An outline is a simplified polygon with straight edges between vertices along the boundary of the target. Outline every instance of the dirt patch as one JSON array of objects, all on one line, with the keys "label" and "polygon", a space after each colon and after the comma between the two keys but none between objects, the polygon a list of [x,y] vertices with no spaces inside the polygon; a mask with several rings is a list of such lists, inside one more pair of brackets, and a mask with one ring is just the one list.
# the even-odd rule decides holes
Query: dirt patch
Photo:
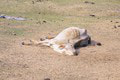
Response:
[{"label": "dirt patch", "polygon": [[[94,2],[96,4],[89,4],[82,0],[77,3],[72,0],[69,0],[69,4],[68,5],[68,0],[65,0],[64,4],[59,4],[59,1],[52,1],[54,0],[39,2],[32,4],[32,0],[24,0],[18,1],[12,0],[10,1],[6,0],[0,2],[1,11],[10,15],[21,15],[27,17],[27,19],[33,19],[23,22],[6,20],[0,19],[0,75],[0,80],[44,80],[48,79],[53,80],[120,80],[120,45],[119,43],[120,39],[119,34],[120,36],[120,31],[119,24],[120,26],[120,21],[119,16],[120,18],[119,10],[120,6],[119,5],[120,2],[117,0],[110,0],[112,1],[104,0],[98,0]],[[53,50],[47,47],[35,46],[24,46],[21,44],[23,40],[33,39],[38,40],[42,37],[46,36],[47,35],[58,35],[56,34],[67,27],[72,27],[70,26],[74,26],[87,29],[92,39],[96,41],[101,42],[102,46],[90,46],[82,48],[80,48],[80,52],[78,56],[70,56],[54,52]],[[13,31],[21,35],[10,35],[12,34],[8,33]],[[43,23],[45,24],[35,24],[39,21],[47,21]],[[20,29],[25,29],[25,33]],[[8,31],[7,36],[4,32]],[[9,29],[10,25],[12,28]],[[19,12],[19,8],[21,9]],[[95,17],[91,16],[95,15]],[[5,2],[8,1],[7,3]]]}]

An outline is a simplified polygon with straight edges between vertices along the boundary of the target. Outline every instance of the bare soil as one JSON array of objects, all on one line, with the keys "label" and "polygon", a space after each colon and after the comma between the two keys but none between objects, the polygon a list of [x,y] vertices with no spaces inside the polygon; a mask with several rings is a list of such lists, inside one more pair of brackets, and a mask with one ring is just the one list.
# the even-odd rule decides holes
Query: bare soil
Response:
[{"label": "bare soil", "polygon": [[[43,20],[43,19],[37,20],[39,19],[32,17],[37,14],[35,14],[30,17],[25,14],[23,15],[29,18],[33,18],[33,20],[29,20],[24,22],[4,20],[5,19],[0,19],[0,74],[0,80],[43,80],[48,78],[51,80],[120,80],[120,27],[118,27],[120,24],[120,7],[118,2],[114,3],[112,3],[113,0],[110,1],[112,2],[107,2],[107,0],[104,1],[100,3],[96,1],[94,3],[96,4],[87,4],[83,1],[79,3],[74,3],[74,5],[69,4],[57,4],[50,2],[52,1],[39,2],[35,2],[34,6],[31,7],[28,7],[28,3],[32,4],[32,3],[26,0],[25,5],[26,3],[26,10],[27,12],[27,8],[33,9],[31,8],[34,7],[34,10],[35,9],[42,5],[44,9],[49,9],[55,12],[58,16],[57,19],[55,14],[54,17],[46,16],[50,18],[44,18],[46,22],[45,24]],[[90,34],[92,39],[96,41],[101,42],[102,46],[90,46],[82,48],[80,48],[80,52],[78,56],[70,56],[63,54],[58,53],[53,51],[52,49],[47,47],[33,46],[24,46],[21,44],[23,40],[34,39],[39,40],[41,36],[42,37],[43,37],[47,35],[56,35],[63,29],[64,29],[71,26],[76,26],[80,28],[85,28],[88,30],[88,34]],[[8,11],[0,10],[6,13],[10,11]],[[18,8],[23,6],[21,5],[23,4],[19,5],[18,4]],[[48,14],[53,14],[53,12],[48,12]],[[47,5],[47,7],[44,7],[43,4]],[[93,15],[94,14],[96,16],[90,16],[91,14]],[[5,2],[0,0],[3,4]],[[9,2],[10,5],[13,2]],[[14,5],[18,3],[16,1]],[[64,16],[64,18],[60,17]],[[4,5],[7,6],[8,4]],[[13,34],[16,33],[16,35]],[[15,14],[17,13],[12,13]]]}]

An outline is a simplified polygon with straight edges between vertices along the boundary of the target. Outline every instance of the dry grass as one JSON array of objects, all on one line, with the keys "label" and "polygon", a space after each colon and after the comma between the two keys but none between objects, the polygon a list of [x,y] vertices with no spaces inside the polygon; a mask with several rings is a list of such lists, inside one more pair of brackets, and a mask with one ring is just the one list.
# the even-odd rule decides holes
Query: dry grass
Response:
[{"label": "dry grass", "polygon": [[[92,0],[95,4],[87,3],[84,2],[86,1],[91,2],[91,0],[4,0],[0,0],[0,14],[5,14],[11,16],[19,16],[23,17],[27,19],[26,21],[20,21],[1,19],[0,17],[0,80],[43,80],[48,77],[52,80],[120,80],[120,45],[119,43],[120,39],[119,34],[120,36],[120,27],[117,26],[120,25],[120,1],[118,0]],[[26,39],[39,39],[39,38],[49,34],[55,35],[61,31],[63,29],[71,26],[76,26],[82,28],[86,28],[91,36],[93,40],[99,41],[103,44],[102,45],[101,47],[95,46],[97,47],[91,47],[81,48],[80,50],[80,54],[77,56],[69,56],[58,54],[50,49],[45,47],[25,46],[21,46],[21,42]],[[91,15],[96,15],[94,16],[89,16]]]}]

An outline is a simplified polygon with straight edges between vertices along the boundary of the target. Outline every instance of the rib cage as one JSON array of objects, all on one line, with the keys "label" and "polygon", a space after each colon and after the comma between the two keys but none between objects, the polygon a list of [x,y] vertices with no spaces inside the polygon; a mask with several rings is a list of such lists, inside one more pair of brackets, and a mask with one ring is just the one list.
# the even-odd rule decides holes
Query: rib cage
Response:
[{"label": "rib cage", "polygon": [[81,39],[81,37],[87,36],[87,31],[85,29],[81,29],[76,27],[71,27],[69,28],[68,28],[59,33],[54,39],[56,45],[57,44],[66,44],[70,41],[72,41],[76,40]]}]

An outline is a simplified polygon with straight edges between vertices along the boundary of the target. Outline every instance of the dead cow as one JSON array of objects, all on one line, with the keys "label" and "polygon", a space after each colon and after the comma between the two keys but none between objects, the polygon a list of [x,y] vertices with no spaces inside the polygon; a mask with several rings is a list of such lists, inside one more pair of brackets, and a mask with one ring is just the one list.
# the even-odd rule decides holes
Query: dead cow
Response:
[{"label": "dead cow", "polygon": [[26,45],[45,45],[50,47],[54,49],[52,50],[54,50],[60,53],[64,53],[70,55],[76,55],[78,54],[76,49],[82,46],[86,46],[91,43],[91,39],[89,35],[87,34],[87,30],[85,29],[81,29],[77,27],[71,27],[67,28],[61,32],[55,37],[51,39],[48,38],[44,40],[38,41],[32,40],[31,39],[29,43],[22,42],[24,43],[21,44]]}]

